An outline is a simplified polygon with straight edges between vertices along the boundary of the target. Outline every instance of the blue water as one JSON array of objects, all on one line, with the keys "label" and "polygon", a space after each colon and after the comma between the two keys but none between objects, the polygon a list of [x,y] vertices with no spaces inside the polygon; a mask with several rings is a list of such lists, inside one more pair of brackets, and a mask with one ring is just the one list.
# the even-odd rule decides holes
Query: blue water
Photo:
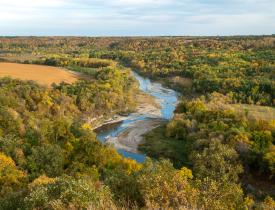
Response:
[{"label": "blue water", "polygon": [[140,90],[147,93],[152,96],[153,96],[159,103],[160,101],[162,118],[169,120],[173,117],[173,113],[176,107],[176,106],[178,99],[178,93],[174,90],[163,87],[160,83],[154,82],[147,78],[145,78],[134,72],[133,73],[134,77],[137,79],[140,85]]},{"label": "blue water", "polygon": [[[154,82],[147,78],[145,78],[134,72],[132,72],[133,76],[138,80],[140,89],[144,92],[154,97],[161,107],[161,118],[168,120],[172,118],[174,110],[175,110],[178,99],[178,93],[171,89],[163,87],[160,83]],[[131,114],[124,120],[120,123],[106,130],[102,131],[97,134],[97,138],[103,143],[106,141],[106,137],[116,137],[122,132],[126,129],[132,126],[134,122],[138,121],[142,121],[149,120],[151,116],[137,114],[136,113]],[[146,155],[144,154],[138,154],[126,151],[122,149],[116,150],[125,157],[133,159],[139,162],[144,162]]]}]

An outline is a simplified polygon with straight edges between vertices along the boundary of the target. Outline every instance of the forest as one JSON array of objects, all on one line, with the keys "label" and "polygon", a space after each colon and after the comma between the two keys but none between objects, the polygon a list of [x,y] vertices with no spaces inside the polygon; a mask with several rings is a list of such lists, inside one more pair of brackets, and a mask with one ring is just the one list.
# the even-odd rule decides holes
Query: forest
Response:
[{"label": "forest", "polygon": [[[275,36],[237,36],[231,37],[108,37],[101,38],[83,37],[0,37],[0,61],[27,64],[35,64],[62,67],[86,76],[72,84],[53,84],[50,88],[38,84],[34,81],[23,81],[6,77],[0,80],[0,209],[204,209],[255,209],[263,210],[275,208],[275,90]],[[113,148],[98,141],[92,128],[112,115],[132,113],[136,106],[136,96],[139,92],[138,85],[130,73],[131,69],[178,91],[182,96],[172,119],[146,134],[144,141],[138,148],[148,156],[143,164],[122,156]]]}]

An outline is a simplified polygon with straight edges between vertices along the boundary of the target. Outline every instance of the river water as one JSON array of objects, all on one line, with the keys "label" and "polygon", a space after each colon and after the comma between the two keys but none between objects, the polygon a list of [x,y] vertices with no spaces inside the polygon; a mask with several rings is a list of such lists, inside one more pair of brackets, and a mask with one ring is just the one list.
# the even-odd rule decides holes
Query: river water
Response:
[{"label": "river water", "polygon": [[[173,117],[173,113],[176,107],[178,100],[178,93],[171,89],[163,87],[160,83],[154,82],[147,78],[141,76],[135,72],[132,72],[133,76],[136,78],[139,83],[140,90],[154,97],[156,101],[160,104],[161,108],[161,119],[168,120]],[[132,126],[136,121],[142,121],[149,120],[153,117],[146,114],[141,114],[133,113],[128,116],[121,122],[111,126],[106,129],[102,129],[97,135],[98,140],[104,143],[108,137],[116,137],[128,128]],[[139,162],[143,162],[147,156],[144,154],[138,154],[126,151],[122,149],[118,149],[118,152],[124,156],[135,160]]]}]

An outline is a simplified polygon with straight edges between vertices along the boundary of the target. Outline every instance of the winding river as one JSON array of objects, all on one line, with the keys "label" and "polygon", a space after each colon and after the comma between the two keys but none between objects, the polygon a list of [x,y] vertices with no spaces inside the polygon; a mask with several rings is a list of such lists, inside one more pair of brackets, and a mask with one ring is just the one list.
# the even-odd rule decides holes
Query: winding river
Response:
[{"label": "winding river", "polygon": [[[178,100],[178,93],[171,89],[163,87],[160,83],[154,82],[147,78],[141,76],[135,72],[132,72],[133,76],[138,80],[140,90],[154,97],[156,101],[160,106],[161,115],[157,119],[164,120],[168,120],[173,117],[173,113],[176,107]],[[135,123],[140,122],[144,122],[156,119],[150,114],[136,113],[132,113],[119,123],[117,123],[104,129],[102,129],[97,133],[97,137],[101,142],[105,143],[108,138],[113,138],[117,137],[124,132],[126,132],[128,128],[135,129]],[[118,149],[117,151],[124,156],[135,160],[139,162],[143,162],[147,156],[144,154],[130,152],[124,149]]]}]

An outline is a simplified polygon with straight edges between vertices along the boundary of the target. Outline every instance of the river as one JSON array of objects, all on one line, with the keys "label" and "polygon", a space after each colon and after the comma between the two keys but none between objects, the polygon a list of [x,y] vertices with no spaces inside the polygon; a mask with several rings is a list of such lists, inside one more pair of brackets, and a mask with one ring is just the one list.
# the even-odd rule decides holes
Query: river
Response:
[{"label": "river", "polygon": [[[160,116],[156,117],[152,117],[151,113],[133,113],[129,115],[122,121],[111,126],[108,126],[103,129],[98,129],[100,130],[97,134],[97,139],[104,143],[109,139],[116,139],[120,135],[124,133],[131,128],[132,131],[135,132],[134,130],[137,123],[147,123],[154,120],[168,120],[173,117],[173,113],[176,107],[178,100],[178,93],[171,89],[165,87],[161,84],[157,82],[153,82],[149,79],[141,76],[135,72],[132,72],[132,75],[136,78],[139,83],[140,90],[154,97],[156,101],[160,106]],[[133,159],[139,162],[143,162],[147,156],[145,154],[141,154],[137,152],[131,152],[127,149],[117,148],[117,151],[125,157]]]}]

